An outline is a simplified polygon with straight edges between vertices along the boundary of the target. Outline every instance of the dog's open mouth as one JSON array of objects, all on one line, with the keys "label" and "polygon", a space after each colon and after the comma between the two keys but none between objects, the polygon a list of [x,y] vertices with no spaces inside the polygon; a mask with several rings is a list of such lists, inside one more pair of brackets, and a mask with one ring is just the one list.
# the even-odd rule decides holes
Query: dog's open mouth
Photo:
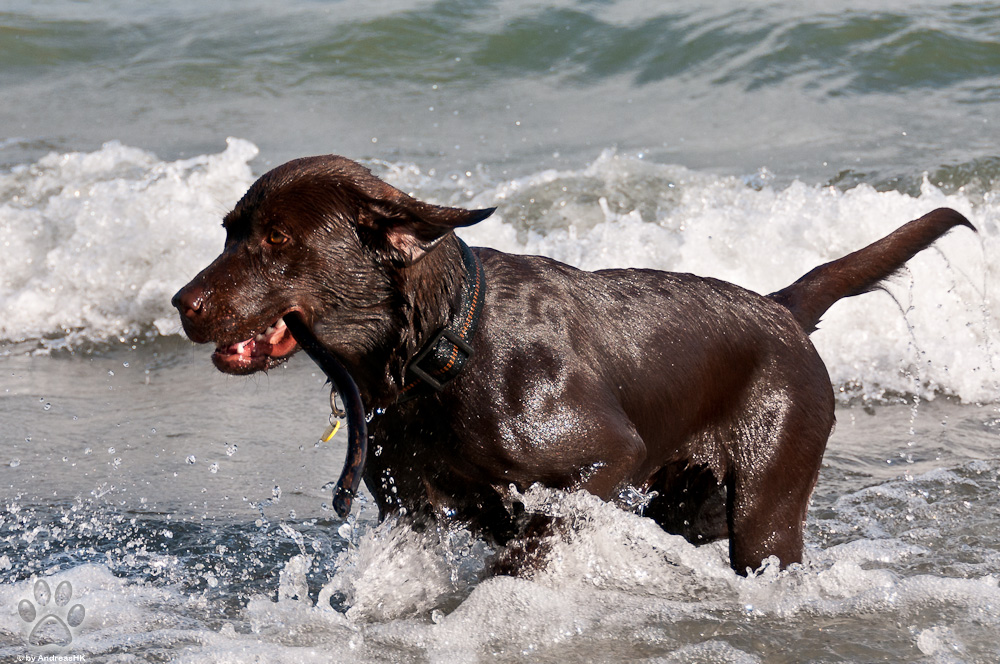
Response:
[{"label": "dog's open mouth", "polygon": [[218,369],[227,373],[238,374],[247,374],[271,368],[286,360],[296,349],[297,343],[281,317],[266,329],[252,338],[225,346],[218,346],[212,356],[213,362]]}]

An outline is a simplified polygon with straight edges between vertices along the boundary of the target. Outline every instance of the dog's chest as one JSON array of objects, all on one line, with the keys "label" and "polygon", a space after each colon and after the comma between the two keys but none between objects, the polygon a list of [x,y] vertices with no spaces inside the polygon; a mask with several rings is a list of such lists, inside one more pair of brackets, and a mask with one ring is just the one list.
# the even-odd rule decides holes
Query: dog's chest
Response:
[{"label": "dog's chest", "polygon": [[467,455],[451,427],[447,413],[433,413],[406,408],[398,412],[389,411],[373,419],[369,426],[372,439],[365,475],[367,485],[381,505],[390,508],[397,507],[417,508],[429,503],[446,508],[451,496],[460,496],[472,487],[482,484],[482,478],[476,468],[467,461]]}]

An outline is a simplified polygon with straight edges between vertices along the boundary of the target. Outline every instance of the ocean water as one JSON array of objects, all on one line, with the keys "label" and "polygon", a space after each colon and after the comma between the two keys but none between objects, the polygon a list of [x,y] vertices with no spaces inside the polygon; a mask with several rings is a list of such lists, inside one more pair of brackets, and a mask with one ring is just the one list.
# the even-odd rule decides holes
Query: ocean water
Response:
[{"label": "ocean water", "polygon": [[[0,662],[55,654],[89,662],[611,662],[995,662],[1000,655],[1000,10],[992,3],[738,3],[417,1],[137,3],[10,0],[0,12],[0,478]],[[532,578],[481,578],[491,548],[456,525],[420,534],[393,520],[380,524],[367,500],[344,522],[330,509],[330,490],[344,459],[344,434],[317,444],[329,412],[324,377],[302,356],[264,376],[224,377],[183,334],[168,298],[222,249],[221,218],[260,173],[290,158],[331,151],[360,160],[391,183],[428,201],[499,209],[489,220],[460,233],[470,244],[551,256],[587,269],[629,265],[699,273],[767,293],[941,205],[966,213],[980,232],[956,230],[913,261],[885,290],[835,304],[813,336],[838,391],[838,420],[808,517],[804,565],[739,578],[729,569],[724,544],[695,548],[645,519],[586,496],[532,488],[523,497],[536,511],[568,515],[575,526]]]}]

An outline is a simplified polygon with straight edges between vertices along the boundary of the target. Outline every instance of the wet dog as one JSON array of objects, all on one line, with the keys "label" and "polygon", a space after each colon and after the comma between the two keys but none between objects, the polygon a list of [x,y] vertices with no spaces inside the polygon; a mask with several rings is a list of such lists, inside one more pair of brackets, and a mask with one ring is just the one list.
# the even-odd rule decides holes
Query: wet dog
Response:
[{"label": "wet dog", "polygon": [[743,574],[774,554],[784,566],[802,559],[804,519],[834,418],[834,396],[827,370],[808,337],[825,311],[839,299],[870,291],[952,227],[972,225],[955,210],[937,209],[856,253],[816,268],[787,288],[765,296],[716,279],[651,270],[619,269],[585,272],[544,257],[513,255],[464,245],[452,230],[484,220],[493,210],[466,210],[423,203],[386,184],[355,161],[325,155],[288,162],[261,177],[223,221],[228,235],[221,255],[173,297],[186,333],[194,342],[216,344],[213,361],[220,370],[237,375],[266,370],[286,360],[300,346],[283,320],[295,314],[353,377],[371,419],[371,447],[363,476],[383,515],[404,510],[412,520],[457,519],[506,548],[499,571],[518,571],[551,523],[522,512],[512,497],[536,483],[565,490],[583,489],[613,502],[635,489],[652,495],[643,514],[697,544],[728,537],[732,568]]}]

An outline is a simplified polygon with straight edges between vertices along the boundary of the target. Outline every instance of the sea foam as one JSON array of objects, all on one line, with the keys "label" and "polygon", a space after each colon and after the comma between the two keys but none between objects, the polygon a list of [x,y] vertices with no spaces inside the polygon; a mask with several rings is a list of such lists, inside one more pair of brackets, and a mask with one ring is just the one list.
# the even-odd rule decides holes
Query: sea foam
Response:
[{"label": "sea foam", "polygon": [[130,338],[154,330],[162,334],[176,334],[181,330],[168,302],[175,290],[216,256],[224,239],[220,219],[252,182],[249,164],[258,149],[246,140],[230,139],[225,152],[171,162],[160,161],[151,153],[112,142],[93,153],[52,154],[0,176],[0,231],[3,235],[4,260],[0,264],[0,339],[11,341],[39,339],[51,346],[72,346],[78,343]]},{"label": "sea foam", "polygon": [[[977,460],[952,468],[883,482],[846,494],[826,508],[827,518],[808,520],[805,562],[781,571],[773,559],[747,578],[730,570],[725,541],[696,547],[637,514],[624,511],[585,492],[565,493],[535,486],[520,495],[527,511],[560,516],[562,527],[550,542],[545,565],[521,578],[479,576],[490,552],[460,528],[419,531],[393,519],[381,524],[365,521],[331,568],[291,546],[277,558],[277,593],[269,583],[223,607],[214,588],[199,583],[205,558],[183,554],[159,556],[164,573],[149,577],[143,565],[129,571],[127,559],[113,571],[101,561],[65,568],[57,564],[40,576],[0,584],[0,605],[10,608],[31,597],[36,578],[45,578],[51,588],[70,582],[74,600],[86,608],[87,619],[73,633],[72,652],[99,656],[124,651],[138,658],[169,652],[172,662],[412,661],[459,662],[489,657],[501,661],[622,661],[642,653],[669,656],[665,661],[768,661],[794,637],[797,657],[869,662],[886,652],[914,662],[919,655],[958,655],[960,661],[985,661],[994,655],[1000,597],[994,552],[995,534],[972,541],[956,511],[995,513],[1000,464]],[[0,617],[0,658],[16,656],[30,626],[12,609]],[[966,552],[961,556],[941,546],[939,555],[967,559],[954,569],[942,570],[926,533],[931,528]],[[819,539],[833,529],[850,531],[845,541],[821,546]],[[894,503],[880,508],[870,497],[885,494]],[[858,629],[878,638],[857,642]]]}]

